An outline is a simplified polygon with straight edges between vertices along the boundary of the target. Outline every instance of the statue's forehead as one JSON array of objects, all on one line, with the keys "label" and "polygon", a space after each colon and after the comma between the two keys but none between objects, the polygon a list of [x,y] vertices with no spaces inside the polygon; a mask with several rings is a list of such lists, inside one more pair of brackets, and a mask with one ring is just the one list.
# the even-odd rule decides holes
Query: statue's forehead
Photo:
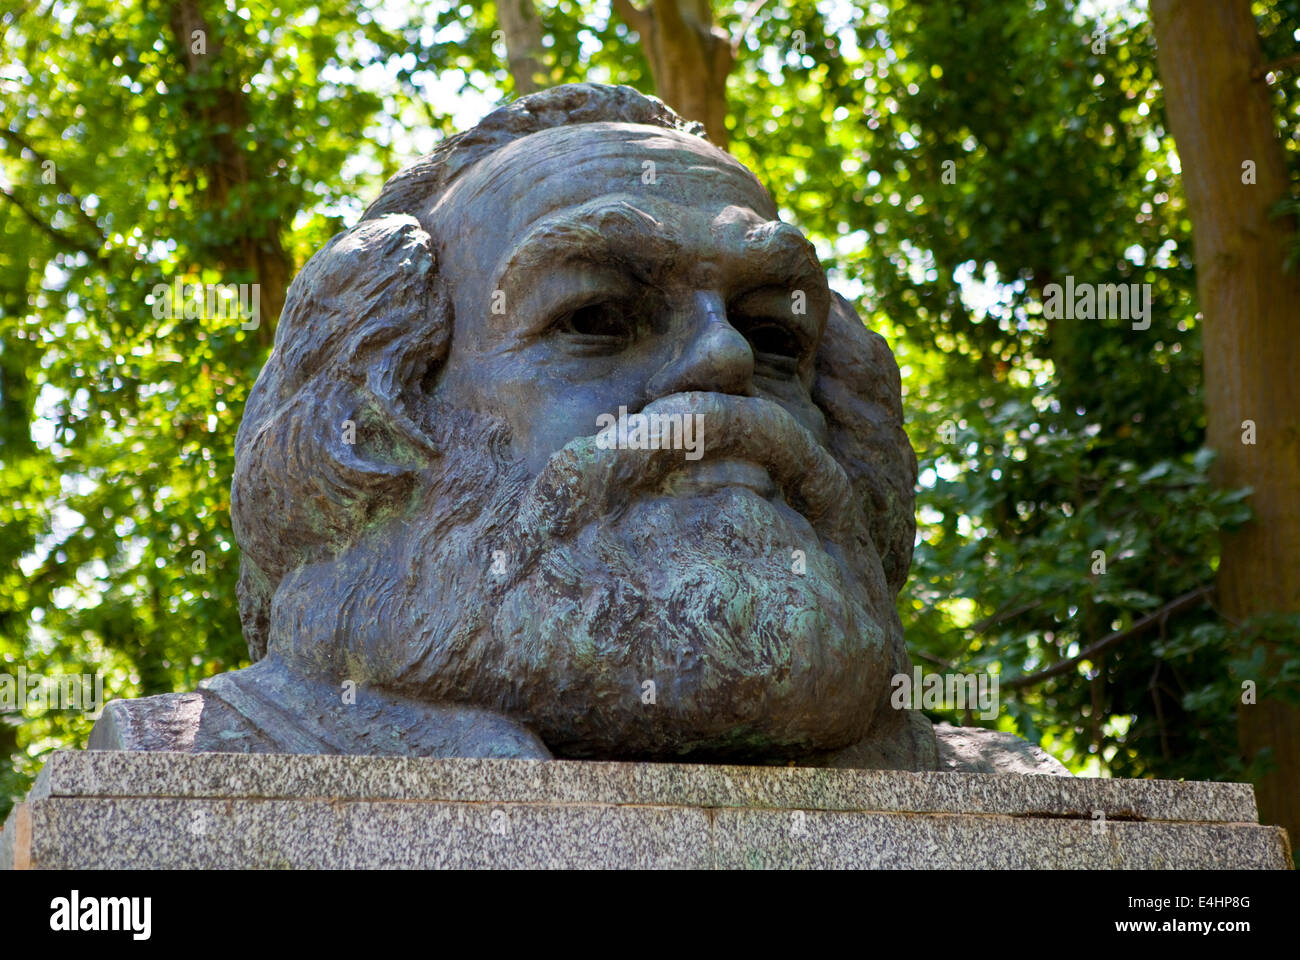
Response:
[{"label": "statue's forehead", "polygon": [[457,219],[482,222],[483,217],[491,218],[494,227],[506,234],[517,232],[544,215],[609,194],[631,194],[655,201],[690,207],[745,206],[772,220],[778,215],[773,202],[751,172],[734,158],[698,137],[654,126],[622,123],[591,123],[552,128],[515,140],[465,170],[434,209]]}]

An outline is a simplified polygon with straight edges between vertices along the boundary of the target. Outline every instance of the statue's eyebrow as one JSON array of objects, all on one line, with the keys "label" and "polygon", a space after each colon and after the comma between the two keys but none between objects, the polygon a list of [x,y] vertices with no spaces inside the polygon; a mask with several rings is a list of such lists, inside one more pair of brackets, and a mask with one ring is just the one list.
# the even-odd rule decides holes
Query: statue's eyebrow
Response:
[{"label": "statue's eyebrow", "polygon": [[516,245],[497,275],[498,281],[512,270],[578,259],[601,263],[617,262],[645,280],[675,257],[676,249],[662,223],[626,201],[606,198],[594,200],[543,219]]},{"label": "statue's eyebrow", "polygon": [[777,220],[771,220],[749,227],[744,236],[744,244],[749,256],[759,259],[766,263],[783,265],[792,282],[805,279],[813,283],[824,282],[825,275],[813,245],[799,229],[790,224]]},{"label": "statue's eyebrow", "polygon": [[[628,201],[605,196],[541,219],[506,255],[504,263],[496,275],[497,288],[512,270],[537,266],[552,267],[574,259],[600,265],[615,264],[643,282],[649,282],[683,256],[679,246],[663,223]],[[811,242],[795,227],[778,219],[750,225],[743,234],[743,256],[751,271],[798,288],[813,290],[825,285],[825,275]],[[715,232],[716,243],[723,244],[723,236]]]}]

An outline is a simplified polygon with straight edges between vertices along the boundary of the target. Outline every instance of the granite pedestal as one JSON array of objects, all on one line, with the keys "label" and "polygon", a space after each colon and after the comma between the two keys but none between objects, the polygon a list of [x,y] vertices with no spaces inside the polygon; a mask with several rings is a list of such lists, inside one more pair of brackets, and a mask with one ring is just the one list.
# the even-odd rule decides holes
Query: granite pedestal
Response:
[{"label": "granite pedestal", "polygon": [[1292,862],[1283,829],[1259,825],[1252,788],[1245,784],[1087,779],[1042,776],[659,764],[301,755],[202,754],[65,751],[52,754],[26,802],[15,808],[0,836],[0,865],[22,868],[322,868],[1048,868],[1287,869]]}]

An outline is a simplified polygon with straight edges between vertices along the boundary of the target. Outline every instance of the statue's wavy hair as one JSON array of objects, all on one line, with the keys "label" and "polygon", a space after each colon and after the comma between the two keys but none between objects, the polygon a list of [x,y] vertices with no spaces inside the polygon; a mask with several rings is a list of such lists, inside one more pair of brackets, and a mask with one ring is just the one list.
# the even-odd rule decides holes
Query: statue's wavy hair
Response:
[{"label": "statue's wavy hair", "polygon": [[[304,565],[330,560],[407,499],[443,456],[423,404],[447,354],[454,320],[450,295],[438,273],[428,216],[440,195],[472,164],[509,143],[547,128],[583,123],[618,122],[658,126],[705,138],[702,125],[684,120],[660,101],[624,86],[572,84],[537,92],[502,107],[392,177],[356,226],[334,237],[308,261],[289,288],[271,354],[250,393],[236,439],[236,464],[231,493],[232,524],[242,554],[238,591],[241,621],[252,660],[266,655],[274,596],[284,576]],[[830,317],[817,357],[813,397],[827,418],[831,451],[847,473],[864,506],[889,585],[897,593],[906,578],[913,548],[916,459],[903,429],[898,367],[882,338],[865,328],[848,302],[833,295]]]}]

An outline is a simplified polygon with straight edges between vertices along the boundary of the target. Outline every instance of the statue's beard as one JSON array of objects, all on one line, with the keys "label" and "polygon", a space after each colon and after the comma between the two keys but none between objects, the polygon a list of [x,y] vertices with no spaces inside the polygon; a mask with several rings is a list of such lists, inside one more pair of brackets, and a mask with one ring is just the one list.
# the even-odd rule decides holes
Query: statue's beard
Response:
[{"label": "statue's beard", "polygon": [[901,629],[864,516],[839,465],[784,410],[764,400],[695,393],[674,395],[645,409],[705,415],[704,464],[726,457],[764,465],[785,492],[771,501],[742,485],[668,492],[698,467],[677,450],[601,450],[592,436],[572,441],[534,477],[500,455],[508,441],[501,426],[480,416],[443,417],[446,457],[430,469],[429,483],[414,512],[385,523],[334,561],[302,568],[283,580],[272,608],[271,651],[348,679],[430,702],[463,704],[494,710],[528,724],[557,756],[611,759],[776,759],[843,747],[863,739],[882,702],[902,644]]}]

